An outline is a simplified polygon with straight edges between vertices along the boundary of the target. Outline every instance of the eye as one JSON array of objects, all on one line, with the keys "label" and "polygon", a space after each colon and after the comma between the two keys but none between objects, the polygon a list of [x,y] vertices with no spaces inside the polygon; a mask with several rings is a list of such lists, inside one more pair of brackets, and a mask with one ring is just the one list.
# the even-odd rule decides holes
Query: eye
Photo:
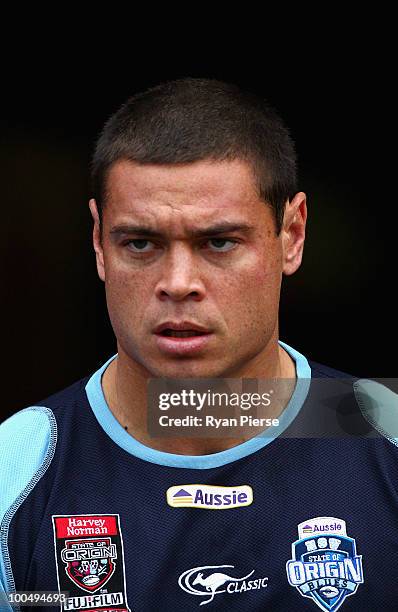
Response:
[{"label": "eye", "polygon": [[[232,250],[237,243],[237,241],[232,239],[224,238],[213,238],[208,240],[208,242],[216,243],[216,249],[214,249],[214,252],[226,252]],[[233,246],[231,246],[227,248],[218,248],[223,246],[223,245],[219,243],[229,243]]]},{"label": "eye", "polygon": [[[145,248],[146,244],[148,245],[152,245],[153,243],[146,239],[130,239],[124,243],[124,246],[126,246],[131,250],[136,253],[143,252],[148,252],[149,249]],[[131,248],[134,246],[136,248]]]},{"label": "eye", "polygon": [[[152,251],[151,247],[156,246],[155,244],[147,239],[140,238],[142,239],[135,238],[137,239],[130,239],[122,244],[134,253],[147,253]],[[227,252],[233,249],[238,242],[237,240],[225,238],[212,238],[205,241],[205,244],[212,243],[215,248],[211,248],[212,251],[222,253]]]}]

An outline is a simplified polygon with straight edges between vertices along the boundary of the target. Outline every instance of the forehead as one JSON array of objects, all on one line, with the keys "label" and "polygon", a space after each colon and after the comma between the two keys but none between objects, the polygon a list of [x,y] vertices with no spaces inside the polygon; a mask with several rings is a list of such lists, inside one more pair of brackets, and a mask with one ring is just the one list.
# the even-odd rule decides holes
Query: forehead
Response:
[{"label": "forehead", "polygon": [[107,200],[103,215],[115,220],[137,218],[141,220],[161,223],[174,219],[186,223],[195,218],[211,220],[217,218],[221,213],[223,217],[239,214],[240,219],[255,218],[267,208],[257,195],[255,179],[250,165],[242,160],[224,161],[202,161],[186,164],[165,165],[141,164],[121,159],[110,168],[107,181]]}]

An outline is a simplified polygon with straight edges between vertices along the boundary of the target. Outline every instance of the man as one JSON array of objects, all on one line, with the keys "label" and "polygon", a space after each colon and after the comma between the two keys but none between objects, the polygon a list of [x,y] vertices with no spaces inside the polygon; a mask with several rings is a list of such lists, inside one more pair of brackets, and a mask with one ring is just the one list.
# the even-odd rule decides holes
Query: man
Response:
[{"label": "man", "polygon": [[[329,414],[318,391],[310,390],[310,378],[337,381],[331,398],[331,414],[341,416],[342,397],[361,419],[349,376],[311,361],[278,339],[278,311],[282,275],[292,275],[301,264],[307,214],[305,194],[297,190],[295,147],[281,119],[266,103],[232,85],[206,79],[187,79],[163,84],[133,97],[108,120],[98,140],[92,162],[93,196],[89,205],[94,224],[93,241],[99,277],[104,281],[109,314],[117,342],[117,352],[96,373],[8,419],[0,428],[3,454],[1,515],[2,521],[1,582],[4,592],[67,592],[64,610],[96,610],[188,611],[206,605],[215,610],[334,610],[343,605],[359,610],[393,609],[397,526],[394,518],[398,497],[393,484],[398,468],[397,448],[386,438],[298,437],[308,423],[316,429],[320,412]],[[265,380],[294,382],[268,408],[275,425],[256,424],[254,429],[230,428],[228,437],[205,430],[202,436],[192,436],[191,426],[170,437],[151,434],[148,418],[153,410],[148,393],[149,379],[255,379],[263,390]]]}]

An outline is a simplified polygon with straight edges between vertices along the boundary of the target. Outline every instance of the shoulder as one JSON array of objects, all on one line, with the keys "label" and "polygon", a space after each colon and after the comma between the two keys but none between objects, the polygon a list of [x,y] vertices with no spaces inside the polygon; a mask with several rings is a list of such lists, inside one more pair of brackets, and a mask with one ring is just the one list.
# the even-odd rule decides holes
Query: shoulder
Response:
[{"label": "shoulder", "polygon": [[57,441],[57,415],[58,411],[77,401],[85,391],[85,385],[89,377],[85,377],[29,407],[19,411],[0,424],[0,474],[2,494],[0,498],[0,522],[9,506],[34,477],[36,483],[38,479],[38,471],[45,468],[51,460],[54,453]]},{"label": "shoulder", "polygon": [[60,407],[65,407],[81,399],[82,394],[85,394],[85,388],[90,376],[87,376],[76,381],[70,385],[54,393],[42,400],[36,403],[36,406],[43,406],[49,408],[53,411],[55,411]]},{"label": "shoulder", "polygon": [[74,403],[78,402],[85,390],[85,385],[90,377],[84,377],[71,385],[24,409],[17,412],[0,424],[0,483],[1,488],[0,503],[0,526],[1,530],[0,553],[0,592],[11,586],[7,584],[8,534],[10,523],[15,513],[43,476],[51,464],[56,450],[58,435],[57,418],[62,410],[67,410]]},{"label": "shoulder", "polygon": [[348,379],[349,386],[352,390],[357,404],[363,416],[374,429],[384,438],[388,440],[396,447],[398,447],[398,394],[391,388],[384,384],[389,381],[383,381],[383,383],[373,380],[351,375],[344,372],[313,361],[309,361],[313,378],[325,378]]},{"label": "shoulder", "polygon": [[369,423],[384,437],[398,447],[398,395],[394,389],[390,388],[396,381],[396,379],[386,380],[382,383],[375,380],[365,379],[360,379],[354,382],[354,390],[357,401],[362,413]]},{"label": "shoulder", "polygon": [[312,360],[307,360],[311,368],[312,377],[317,378],[347,378],[356,379],[359,377],[348,373],[317,362]]},{"label": "shoulder", "polygon": [[0,552],[0,591],[8,589],[5,564],[8,556],[7,543],[9,525],[14,513],[43,475],[50,464],[55,450],[57,436],[56,421],[51,410],[43,406],[32,406],[15,413],[0,425],[0,481],[1,485],[0,506],[1,545]]},{"label": "shoulder", "polygon": [[50,449],[55,448],[57,435],[55,418],[50,408],[42,406],[32,406],[15,413],[0,425],[0,474],[2,493],[0,500],[0,518],[12,500],[26,485],[33,475],[42,464]]}]

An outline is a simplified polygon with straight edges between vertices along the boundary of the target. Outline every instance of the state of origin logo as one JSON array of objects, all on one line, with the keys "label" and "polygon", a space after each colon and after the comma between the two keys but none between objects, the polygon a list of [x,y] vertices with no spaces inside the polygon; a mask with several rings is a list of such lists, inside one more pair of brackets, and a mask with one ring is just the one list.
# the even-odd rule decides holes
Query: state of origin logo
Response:
[{"label": "state of origin logo", "polygon": [[298,531],[299,539],[292,544],[292,559],[287,562],[286,568],[289,584],[297,589],[302,596],[310,598],[325,612],[334,612],[339,608],[347,597],[355,593],[359,584],[363,583],[362,557],[356,553],[356,543],[354,539],[347,536],[345,520],[332,517],[318,517],[306,521],[298,525]]},{"label": "state of origin logo", "polygon": [[89,612],[130,612],[126,594],[125,571],[123,543],[119,515],[87,514],[83,515],[52,515],[54,534],[55,554],[58,578],[59,591],[69,593],[62,605],[60,610],[85,610]]}]

